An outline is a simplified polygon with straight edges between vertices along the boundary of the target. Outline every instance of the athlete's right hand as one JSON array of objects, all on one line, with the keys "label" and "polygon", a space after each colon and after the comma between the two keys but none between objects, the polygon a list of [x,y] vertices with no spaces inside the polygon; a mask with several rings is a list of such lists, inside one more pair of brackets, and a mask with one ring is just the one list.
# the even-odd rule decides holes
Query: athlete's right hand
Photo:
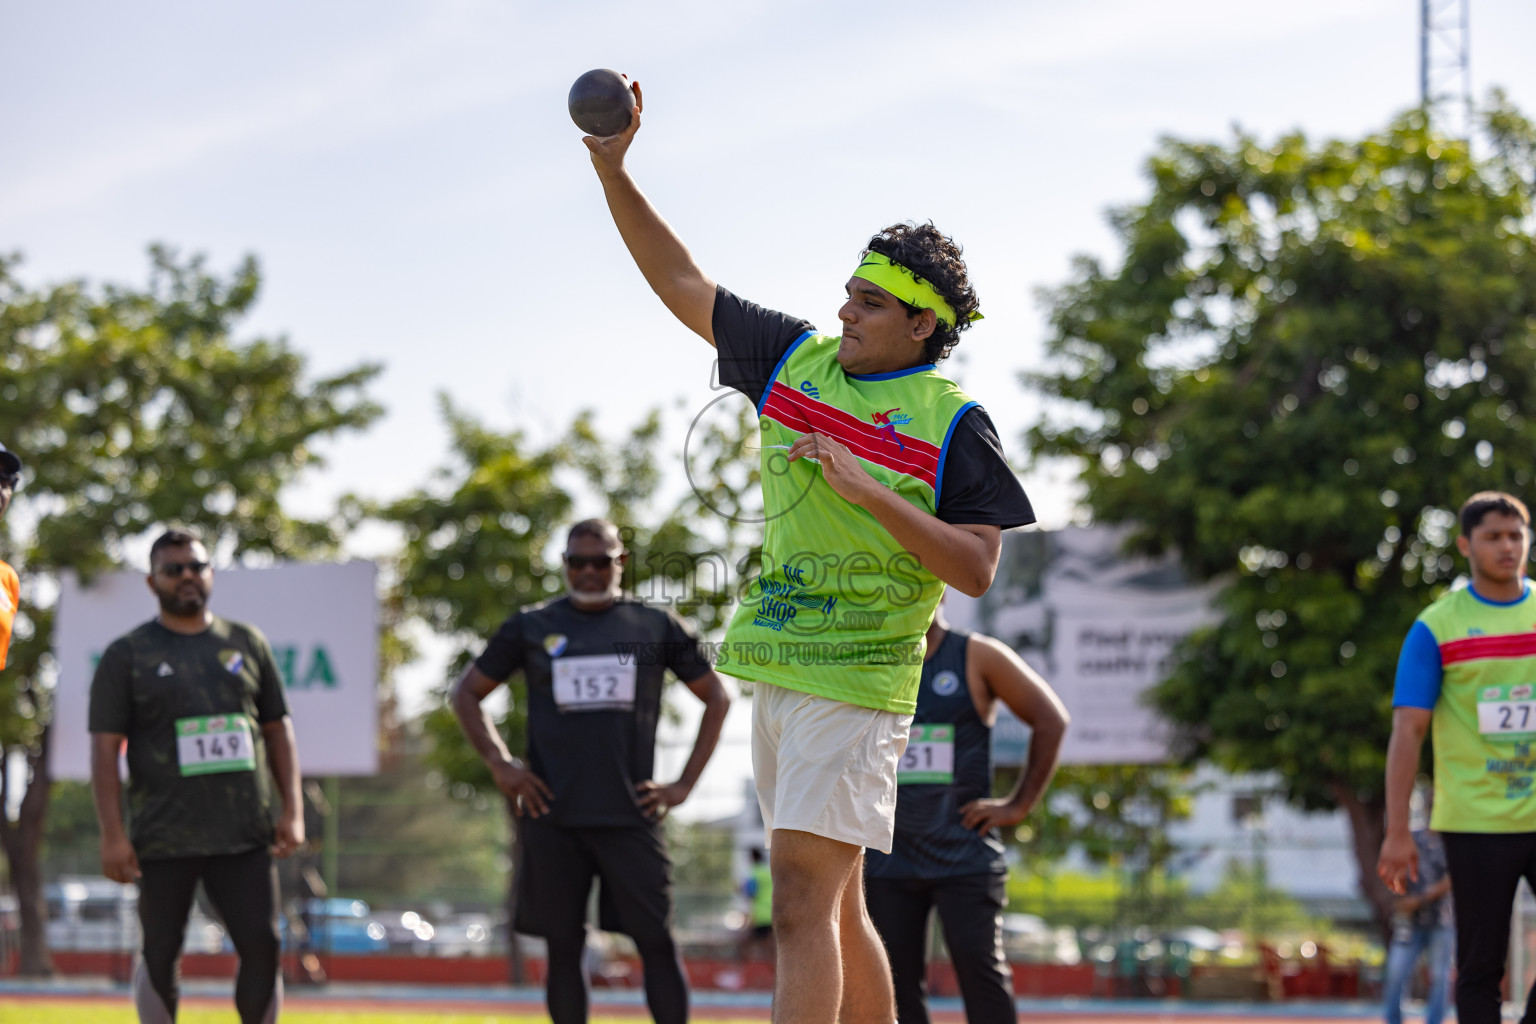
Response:
[{"label": "athlete's right hand", "polygon": [[1383,842],[1378,860],[1377,874],[1393,894],[1402,895],[1406,892],[1406,880],[1418,881],[1418,849],[1409,833],[1403,832],[1395,835],[1389,832]]},{"label": "athlete's right hand", "polygon": [[135,851],[126,835],[120,834],[112,838],[102,837],[101,846],[102,874],[108,878],[119,883],[128,883],[136,881],[141,874]]},{"label": "athlete's right hand", "polygon": [[531,816],[537,818],[549,813],[548,803],[554,798],[548,786],[534,773],[511,762],[503,761],[492,765],[491,769],[497,788],[512,800],[515,812],[520,815],[526,812]]},{"label": "athlete's right hand", "polygon": [[629,126],[617,135],[604,138],[584,136],[582,140],[589,150],[593,164],[599,175],[621,171],[626,153],[639,129],[643,107],[642,93],[638,82],[632,82],[631,87],[635,96],[636,103]]}]

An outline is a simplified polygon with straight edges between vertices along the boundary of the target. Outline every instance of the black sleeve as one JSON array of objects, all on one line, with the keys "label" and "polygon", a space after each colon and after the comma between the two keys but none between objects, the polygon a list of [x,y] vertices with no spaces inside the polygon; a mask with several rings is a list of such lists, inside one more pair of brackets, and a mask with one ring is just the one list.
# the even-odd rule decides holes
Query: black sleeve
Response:
[{"label": "black sleeve", "polygon": [[779,361],[795,339],[815,329],[808,321],[765,308],[738,297],[723,287],[718,286],[711,321],[717,350],[718,378],[722,385],[741,391],[757,406],[769,385]]},{"label": "black sleeve", "polygon": [[93,733],[128,735],[131,723],[131,648],[127,637],[120,637],[110,645],[98,661],[90,688],[88,711],[88,730]]},{"label": "black sleeve", "polygon": [[509,617],[498,629],[474,664],[486,676],[498,682],[502,682],[523,668],[525,663],[525,653],[523,641],[522,616],[520,612]]},{"label": "black sleeve", "polygon": [[260,681],[257,702],[258,724],[263,725],[278,721],[289,714],[282,678],[270,644],[264,634],[252,628],[248,637],[255,659]]},{"label": "black sleeve", "polygon": [[1036,517],[1022,486],[1007,461],[990,418],[978,405],[968,411],[955,428],[945,457],[937,518],[954,525],[995,525],[1005,529],[1035,523]]},{"label": "black sleeve", "polygon": [[692,683],[711,669],[708,654],[688,625],[674,613],[667,609],[666,614],[668,619],[667,634],[663,649],[666,653],[666,666],[684,683]]}]

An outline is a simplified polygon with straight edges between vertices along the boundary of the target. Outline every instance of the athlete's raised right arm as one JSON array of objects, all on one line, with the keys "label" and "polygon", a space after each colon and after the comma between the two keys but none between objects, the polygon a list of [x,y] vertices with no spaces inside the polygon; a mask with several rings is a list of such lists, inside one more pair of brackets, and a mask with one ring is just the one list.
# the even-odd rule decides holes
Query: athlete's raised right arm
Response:
[{"label": "athlete's raised right arm", "polygon": [[666,306],[686,326],[714,346],[712,323],[716,285],[698,268],[686,246],[646,198],[624,166],[624,158],[639,128],[643,103],[638,82],[633,84],[637,106],[627,130],[609,138],[584,137],[617,229],[644,277]]}]

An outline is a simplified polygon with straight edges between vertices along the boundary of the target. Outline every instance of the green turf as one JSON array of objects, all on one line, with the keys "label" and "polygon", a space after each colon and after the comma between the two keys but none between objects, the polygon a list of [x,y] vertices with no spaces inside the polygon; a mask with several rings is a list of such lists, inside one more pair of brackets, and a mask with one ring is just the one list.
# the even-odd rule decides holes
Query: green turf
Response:
[{"label": "green turf", "polygon": [[[547,1024],[548,1018],[545,1014],[510,1014],[486,1012],[455,1013],[390,1011],[386,1012],[341,1012],[313,1009],[291,1009],[282,1013],[283,1024]],[[20,1005],[0,1003],[0,1024],[137,1024],[137,1019],[130,1005],[110,1006],[99,1003],[79,1003],[30,1001]],[[213,1009],[186,1007],[178,1014],[178,1024],[239,1024],[234,1009]],[[635,1024],[637,1017],[606,1017],[599,1014],[591,1018],[592,1024]],[[695,1024],[729,1024],[724,1020],[695,1019]]]}]

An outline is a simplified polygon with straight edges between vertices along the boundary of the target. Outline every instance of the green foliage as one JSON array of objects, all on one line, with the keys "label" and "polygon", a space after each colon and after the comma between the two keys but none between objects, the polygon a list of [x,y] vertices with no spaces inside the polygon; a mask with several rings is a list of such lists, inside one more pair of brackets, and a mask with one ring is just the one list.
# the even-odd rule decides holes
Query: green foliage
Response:
[{"label": "green foliage", "polygon": [[1192,637],[1179,668],[1155,693],[1156,705],[1178,726],[1186,759],[1209,758],[1232,770],[1277,770],[1287,799],[1306,809],[1346,806],[1359,830],[1379,829],[1392,672],[1401,639],[1416,614],[1455,578],[1453,509],[1478,489],[1529,490],[1536,451],[1536,243],[1530,221],[1536,131],[1497,95],[1487,122],[1496,155],[1478,161],[1463,142],[1435,136],[1417,111],[1364,140],[1313,145],[1297,134],[1267,145],[1240,134],[1228,146],[1165,140],[1148,164],[1152,197],[1112,216],[1124,250],[1117,268],[1080,258],[1074,281],[1049,295],[1052,368],[1028,381],[1057,402],[1028,438],[1036,456],[1080,459],[1088,504],[1098,521],[1133,524],[1130,547],[1147,554],[1176,549],[1194,578],[1223,580],[1217,623]]},{"label": "green foliage", "polygon": [[[1095,864],[1123,864],[1140,872],[1154,873],[1163,869],[1176,851],[1167,834],[1168,824],[1189,818],[1194,793],[1187,773],[1156,766],[1132,765],[1067,765],[1059,769],[1040,807],[1014,834],[1014,838],[1025,845],[1024,855],[1030,863],[1054,864],[1076,849]],[[1000,777],[995,788],[1012,787],[1011,781]]]},{"label": "green foliage", "polygon": [[1256,862],[1232,856],[1225,864],[1221,880],[1215,888],[1189,901],[1190,919],[1212,929],[1242,928],[1248,935],[1259,938],[1285,933],[1321,933],[1325,923],[1312,919],[1300,902],[1270,884],[1266,864],[1261,857]]},{"label": "green foliage", "polygon": [[665,824],[668,845],[674,866],[674,881],[679,888],[701,890],[713,893],[734,893],[737,887],[731,834],[700,822],[683,822],[669,818]]},{"label": "green foliage", "polygon": [[[26,461],[28,469],[7,522],[8,552],[19,565],[29,599],[39,595],[38,581],[67,568],[86,576],[122,565],[124,543],[173,521],[202,531],[220,558],[313,556],[334,551],[339,538],[333,523],[292,518],[281,510],[278,493],[304,469],[321,464],[314,441],[368,425],[382,412],[362,392],[379,368],[366,365],[329,378],[306,379],[304,360],[280,338],[236,342],[231,335],[259,295],[260,275],[254,259],[246,258],[226,280],[208,273],[200,256],[181,261],[171,249],[153,247],[149,285],[145,289],[74,282],[39,291],[30,290],[15,276],[19,258],[0,258],[0,438]],[[45,694],[37,682],[50,643],[52,611],[25,599],[10,667],[0,681],[0,737],[7,743],[35,744],[46,715]]]},{"label": "green foliage", "polygon": [[[376,776],[340,780],[338,893],[367,900],[378,906],[407,906],[433,900],[496,902],[506,874],[507,820],[498,798],[457,790],[440,775],[427,770],[420,756],[413,753],[388,761]],[[312,824],[312,836],[322,834],[318,822]]]},{"label": "green foliage", "polygon": [[99,831],[90,787],[87,783],[56,781],[52,785],[41,855],[51,874],[93,874],[100,870]]}]

